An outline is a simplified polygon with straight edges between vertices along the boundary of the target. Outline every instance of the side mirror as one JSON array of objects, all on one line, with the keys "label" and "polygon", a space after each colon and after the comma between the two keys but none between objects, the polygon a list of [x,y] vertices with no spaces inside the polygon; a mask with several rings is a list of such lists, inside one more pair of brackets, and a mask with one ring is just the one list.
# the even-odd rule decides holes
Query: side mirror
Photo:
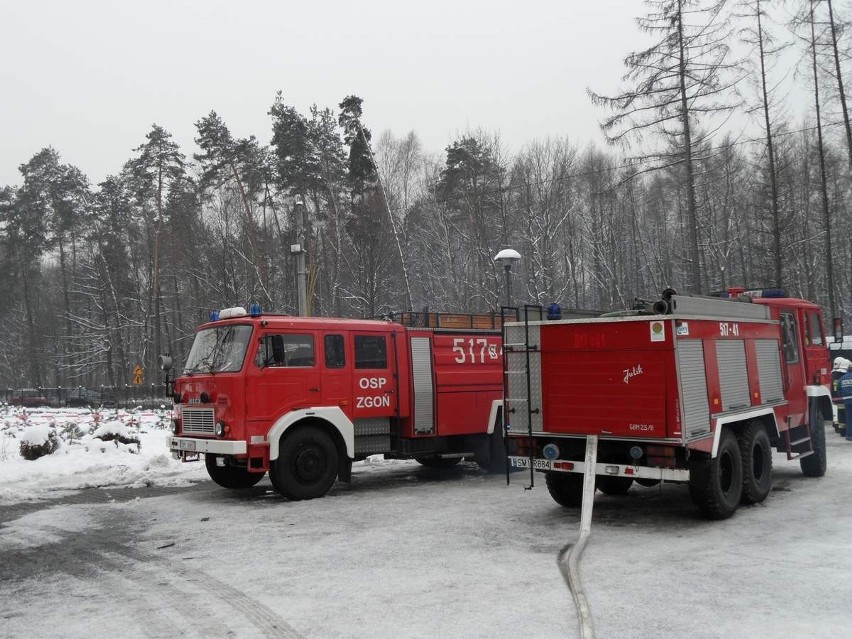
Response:
[{"label": "side mirror", "polygon": [[167,355],[160,355],[158,359],[158,364],[160,369],[165,372],[169,372],[172,368],[173,364],[172,363],[172,358]]},{"label": "side mirror", "polygon": [[833,320],[833,333],[835,342],[842,343],[843,339],[843,322],[841,317],[835,317]]}]

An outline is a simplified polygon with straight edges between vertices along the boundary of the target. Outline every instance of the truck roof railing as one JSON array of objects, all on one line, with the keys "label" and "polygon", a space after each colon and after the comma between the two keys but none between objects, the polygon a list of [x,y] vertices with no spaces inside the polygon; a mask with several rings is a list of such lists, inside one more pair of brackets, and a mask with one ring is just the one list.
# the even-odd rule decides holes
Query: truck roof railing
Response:
[{"label": "truck roof railing", "polygon": [[460,313],[402,311],[404,312],[390,313],[385,317],[408,327],[485,330],[500,330],[502,326],[500,314],[494,313],[466,314]]}]

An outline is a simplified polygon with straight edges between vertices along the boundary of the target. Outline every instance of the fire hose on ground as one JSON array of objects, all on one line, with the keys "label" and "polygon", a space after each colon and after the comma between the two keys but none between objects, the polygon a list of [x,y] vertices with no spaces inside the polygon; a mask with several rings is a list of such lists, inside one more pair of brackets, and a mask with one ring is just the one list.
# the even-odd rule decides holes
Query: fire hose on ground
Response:
[{"label": "fire hose on ground", "polygon": [[558,563],[560,571],[572,595],[577,611],[581,632],[581,638],[586,639],[594,639],[594,630],[590,607],[580,579],[579,562],[590,533],[595,491],[595,474],[597,451],[597,436],[589,436],[587,440],[580,524],[580,535],[578,541],[574,544],[568,544],[563,548],[558,557]]}]

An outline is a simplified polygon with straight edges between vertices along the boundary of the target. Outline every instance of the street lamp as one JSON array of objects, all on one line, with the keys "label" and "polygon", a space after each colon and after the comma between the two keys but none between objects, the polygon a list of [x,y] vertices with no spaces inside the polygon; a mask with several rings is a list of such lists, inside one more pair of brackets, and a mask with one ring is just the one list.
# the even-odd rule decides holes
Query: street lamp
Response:
[{"label": "street lamp", "polygon": [[521,255],[516,251],[512,249],[503,249],[494,257],[494,261],[503,266],[505,274],[507,301],[507,306],[512,306],[510,279],[510,272],[513,264],[521,259]]}]

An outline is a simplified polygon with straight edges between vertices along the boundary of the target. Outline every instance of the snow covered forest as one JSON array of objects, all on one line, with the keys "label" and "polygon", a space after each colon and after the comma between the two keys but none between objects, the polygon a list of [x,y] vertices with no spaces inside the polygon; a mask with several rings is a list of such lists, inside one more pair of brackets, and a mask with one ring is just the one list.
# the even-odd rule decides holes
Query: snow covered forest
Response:
[{"label": "snow covered forest", "polygon": [[[588,94],[601,108],[602,131],[578,142],[555,134],[510,151],[496,132],[472,129],[450,141],[441,153],[423,148],[416,133],[371,132],[368,103],[352,94],[333,107],[322,105],[300,113],[282,93],[270,97],[269,129],[247,138],[235,137],[214,110],[198,116],[194,148],[181,148],[164,127],[155,124],[112,175],[95,185],[54,148],[43,148],[20,165],[21,183],[0,187],[0,386],[125,385],[137,363],[148,371],[146,381],[156,382],[156,355],[169,352],[182,363],[195,328],[213,309],[258,301],[266,311],[296,312],[294,243],[307,250],[308,307],[311,315],[364,317],[407,308],[470,312],[497,310],[505,298],[503,274],[492,258],[503,247],[515,248],[524,257],[512,272],[514,301],[588,309],[625,308],[636,297],[655,299],[666,286],[684,293],[705,293],[729,286],[780,286],[823,305],[828,318],[852,311],[852,191],[852,134],[844,89],[848,76],[850,6],[828,0],[713,2],[706,0],[652,0],[638,23],[652,42],[647,50],[626,54],[624,78],[603,78]],[[304,242],[296,235],[295,200],[305,202]]]}]

